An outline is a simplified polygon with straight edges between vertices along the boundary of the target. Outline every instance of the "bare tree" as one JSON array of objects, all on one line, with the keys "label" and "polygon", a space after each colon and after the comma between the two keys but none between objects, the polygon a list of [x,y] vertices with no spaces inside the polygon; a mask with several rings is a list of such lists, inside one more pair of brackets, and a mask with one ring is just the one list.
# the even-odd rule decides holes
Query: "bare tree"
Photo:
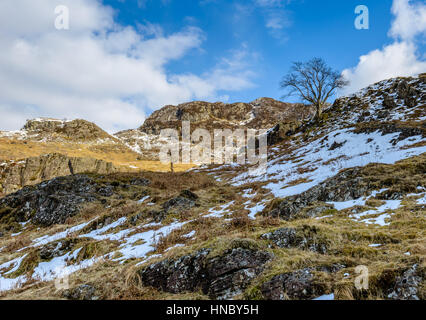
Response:
[{"label": "bare tree", "polygon": [[280,85],[282,89],[289,90],[285,97],[296,95],[305,101],[312,104],[316,107],[316,116],[318,120],[321,117],[323,109],[328,99],[335,93],[336,89],[343,88],[349,84],[338,71],[336,71],[329,67],[323,59],[319,58],[314,58],[307,62],[294,62],[288,74],[283,79]]}]

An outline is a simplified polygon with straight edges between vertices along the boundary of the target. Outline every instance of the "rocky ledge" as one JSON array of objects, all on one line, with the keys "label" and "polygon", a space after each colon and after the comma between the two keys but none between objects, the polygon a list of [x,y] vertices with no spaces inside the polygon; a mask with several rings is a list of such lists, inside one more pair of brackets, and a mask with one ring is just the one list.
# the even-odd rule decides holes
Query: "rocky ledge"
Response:
[{"label": "rocky ledge", "polygon": [[70,120],[63,120],[44,118],[40,118],[27,121],[22,130],[37,140],[57,140],[64,139],[67,141],[91,141],[99,139],[108,139],[115,140],[115,138],[110,135],[95,124],[91,122],[82,119]]},{"label": "rocky ledge", "polygon": [[143,285],[153,287],[167,292],[174,293],[192,292],[200,289],[212,299],[230,299],[237,295],[241,294],[245,288],[247,288],[251,281],[263,271],[265,264],[273,258],[272,254],[268,252],[259,250],[247,249],[243,247],[230,249],[215,257],[209,257],[212,249],[204,249],[192,254],[184,256],[176,260],[165,260],[161,262],[153,264],[143,269],[139,273]]},{"label": "rocky ledge", "polygon": [[213,129],[236,128],[240,127],[258,129],[269,129],[275,126],[277,123],[291,121],[300,121],[311,119],[314,113],[314,108],[299,104],[286,103],[269,98],[260,98],[250,103],[235,103],[231,104],[221,103],[213,103],[197,101],[186,103],[176,106],[167,106],[153,113],[144,123],[139,130],[148,134],[159,134],[160,130],[166,128],[180,128],[181,121],[190,121],[192,128],[200,127],[207,129]]},{"label": "rocky ledge", "polygon": [[107,174],[119,171],[112,163],[101,160],[91,158],[75,157],[70,157],[56,153],[44,155],[37,157],[32,157],[18,161],[7,161],[0,165],[0,193],[7,194],[14,192],[25,186],[38,184],[39,183],[56,177],[89,172],[100,174]]}]

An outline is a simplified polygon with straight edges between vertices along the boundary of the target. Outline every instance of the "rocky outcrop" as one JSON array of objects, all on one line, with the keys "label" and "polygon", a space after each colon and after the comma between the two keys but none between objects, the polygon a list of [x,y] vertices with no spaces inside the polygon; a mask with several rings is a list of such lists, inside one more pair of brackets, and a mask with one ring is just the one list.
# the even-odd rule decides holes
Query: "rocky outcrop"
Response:
[{"label": "rocky outcrop", "polygon": [[419,93],[417,89],[409,84],[406,80],[401,80],[397,85],[397,94],[399,98],[404,100],[405,105],[409,107],[410,108],[414,107],[416,105],[416,101],[418,97]]},{"label": "rocky outcrop", "polygon": [[95,296],[96,290],[94,287],[88,284],[84,284],[79,286],[72,289],[68,289],[63,291],[62,293],[62,297],[71,300],[97,300],[98,298],[99,297]]},{"label": "rocky outcrop", "polygon": [[265,300],[311,300],[320,296],[328,292],[332,291],[333,286],[327,285],[316,276],[316,272],[321,272],[331,279],[333,274],[345,268],[345,265],[339,264],[332,264],[332,265],[312,267],[276,275],[270,280],[262,284],[260,289]]},{"label": "rocky outcrop", "polygon": [[261,239],[270,241],[274,244],[280,248],[296,248],[304,250],[307,250],[324,254],[327,252],[327,244],[326,239],[320,236],[318,231],[316,227],[307,225],[299,229],[291,228],[281,228],[272,232],[261,235]]},{"label": "rocky outcrop", "polygon": [[396,300],[419,300],[420,287],[423,281],[423,278],[419,269],[419,265],[417,264],[405,271],[402,275],[397,277],[393,288],[391,289],[392,291],[388,296],[389,299]]},{"label": "rocky outcrop", "polygon": [[50,154],[37,157],[32,157],[17,162],[11,161],[3,163],[0,167],[0,192],[7,194],[14,192],[25,186],[38,184],[39,183],[56,177],[82,173],[89,173],[107,174],[117,172],[117,168],[112,163],[101,160],[90,158],[82,158],[70,157],[60,154]]},{"label": "rocky outcrop", "polygon": [[384,93],[383,96],[383,107],[386,109],[393,109],[397,107],[397,105],[393,98],[388,95],[389,94]]},{"label": "rocky outcrop", "polygon": [[163,204],[162,206],[165,212],[169,213],[171,211],[176,211],[187,210],[195,206],[195,201],[189,199],[181,196],[171,199]]},{"label": "rocky outcrop", "polygon": [[213,103],[198,101],[186,103],[176,106],[168,105],[154,112],[138,130],[129,130],[116,133],[115,136],[134,150],[141,153],[141,158],[145,159],[148,155],[152,159],[157,159],[159,150],[166,141],[158,139],[162,129],[175,129],[181,133],[182,121],[189,121],[191,133],[198,128],[208,130],[213,135],[215,129],[259,129],[270,130],[269,141],[270,145],[277,143],[300,127],[301,122],[311,119],[315,113],[313,107],[301,104],[286,103],[269,98],[260,98],[250,103],[238,103],[228,104],[219,102]]},{"label": "rocky outcrop", "polygon": [[64,177],[58,177],[35,186],[26,187],[17,192],[0,199],[0,210],[2,214],[0,221],[12,218],[17,222],[25,222],[31,219],[33,223],[44,227],[56,224],[61,224],[65,223],[67,219],[79,213],[83,204],[107,197],[112,195],[112,188],[107,193],[108,186],[100,185],[86,175],[75,175]]},{"label": "rocky outcrop", "polygon": [[268,261],[272,259],[272,254],[264,251],[260,251],[240,248],[236,248],[226,252],[225,254],[209,260],[206,265],[207,277],[205,278],[209,279],[208,290],[207,292],[206,284],[203,290],[213,297],[220,299],[229,299],[243,291],[253,279],[263,271],[263,267]]},{"label": "rocky outcrop", "polygon": [[75,241],[69,239],[65,239],[58,242],[52,243],[46,245],[41,248],[39,254],[41,259],[44,260],[50,260],[53,258],[61,256],[65,254],[71,250],[73,246]]},{"label": "rocky outcrop", "polygon": [[167,259],[157,263],[155,263],[139,271],[142,282],[143,285],[153,287],[171,293],[177,293],[189,291],[195,291],[205,280],[205,269],[204,264],[210,251],[211,250],[205,249],[206,250],[201,250],[193,254],[184,256],[176,260],[171,260]]},{"label": "rocky outcrop", "polygon": [[135,178],[130,181],[130,183],[131,185],[136,186],[147,186],[151,183],[150,180],[149,180],[145,178]]},{"label": "rocky outcrop", "polygon": [[313,269],[309,268],[304,269],[289,273],[282,274],[274,277],[269,281],[264,283],[261,288],[264,299],[269,300],[294,300],[311,299],[321,295],[324,293],[323,288],[315,286],[313,282],[314,277],[312,273]]},{"label": "rocky outcrop", "polygon": [[220,129],[227,128],[236,128],[240,127],[258,129],[268,129],[281,122],[306,120],[311,118],[313,114],[313,108],[300,104],[294,104],[281,102],[270,98],[260,98],[250,103],[235,103],[231,104],[221,103],[213,103],[197,101],[186,103],[176,106],[167,106],[153,113],[138,130],[150,134],[159,134],[161,129],[168,128],[179,128],[182,121],[189,121],[191,126],[209,129],[216,128]]},{"label": "rocky outcrop", "polygon": [[302,122],[301,122],[297,120],[293,120],[295,121],[290,121],[279,123],[275,126],[275,127],[268,131],[267,138],[267,142],[269,146],[275,145],[276,144],[282,141],[288,137],[292,135],[302,126]]},{"label": "rocky outcrop", "polygon": [[237,295],[242,293],[245,288],[247,288],[251,281],[262,272],[265,264],[273,258],[272,254],[264,251],[241,248],[235,248],[226,251],[218,257],[209,257],[210,249],[204,249],[190,255],[184,256],[176,260],[165,260],[161,262],[153,264],[143,269],[139,273],[143,285],[157,288],[167,292],[174,293],[192,292],[200,289],[212,299],[230,299]]},{"label": "rocky outcrop", "polygon": [[[339,118],[337,121],[345,120],[349,123],[364,123],[372,121],[385,121],[408,119],[416,120],[425,115],[424,106],[424,101],[426,101],[425,78],[421,74],[417,77],[400,77],[381,81],[366,88],[353,95],[336,99],[331,110],[331,114],[337,114]],[[404,114],[403,118],[398,117],[399,114]],[[410,114],[406,113],[409,109]]]},{"label": "rocky outcrop", "polygon": [[67,121],[68,120],[62,120],[43,118],[28,120],[22,129],[23,130],[34,139],[47,141],[52,140],[59,140],[63,139],[67,141],[91,141],[99,139],[107,139],[116,140],[114,138],[95,124],[88,121],[79,119]]},{"label": "rocky outcrop", "polygon": [[184,211],[189,210],[197,204],[193,201],[179,196],[180,197],[173,198],[169,200],[162,204],[162,210],[155,210],[149,211],[142,215],[142,217],[148,217],[153,219],[157,223],[161,222],[168,216],[172,214],[178,214]]},{"label": "rocky outcrop", "polygon": [[198,198],[198,196],[189,190],[183,190],[180,195],[162,203],[162,210],[158,211],[158,210],[149,211],[145,214],[142,214],[142,216],[152,218],[156,222],[162,222],[168,215],[181,213],[183,211],[189,210],[194,207],[198,205],[196,201]]},{"label": "rocky outcrop", "polygon": [[182,190],[180,194],[180,196],[190,200],[195,201],[199,198],[196,194],[189,190]]}]

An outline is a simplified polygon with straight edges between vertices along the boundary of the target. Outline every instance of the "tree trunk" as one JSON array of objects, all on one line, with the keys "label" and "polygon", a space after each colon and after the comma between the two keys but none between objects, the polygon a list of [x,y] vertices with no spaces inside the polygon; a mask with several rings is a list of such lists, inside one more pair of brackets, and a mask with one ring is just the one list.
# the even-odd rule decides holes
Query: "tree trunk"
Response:
[{"label": "tree trunk", "polygon": [[321,104],[317,104],[316,107],[316,115],[318,120],[320,120],[320,119],[322,115],[322,109],[323,109]]}]

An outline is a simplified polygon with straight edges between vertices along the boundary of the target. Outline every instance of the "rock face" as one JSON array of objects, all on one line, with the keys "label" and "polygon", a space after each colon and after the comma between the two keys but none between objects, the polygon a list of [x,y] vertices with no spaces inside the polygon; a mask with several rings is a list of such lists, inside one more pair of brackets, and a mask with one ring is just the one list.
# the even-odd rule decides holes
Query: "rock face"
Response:
[{"label": "rock face", "polygon": [[424,101],[426,101],[426,85],[424,76],[420,75],[417,77],[401,77],[385,80],[370,86],[353,95],[336,99],[333,105],[332,111],[341,110],[345,111],[341,118],[352,118],[351,122],[362,123],[372,121],[384,121],[392,119],[392,114],[406,113],[407,109],[411,109],[413,118],[419,117],[425,114],[424,107]]},{"label": "rock face", "polygon": [[393,290],[387,297],[394,300],[419,300],[418,295],[421,283],[422,283],[423,279],[419,271],[419,266],[416,264],[411,268],[405,271],[401,276],[397,277]]},{"label": "rock face", "polygon": [[72,289],[64,290],[62,293],[62,297],[63,297],[70,300],[95,300],[99,299],[95,296],[96,290],[93,286],[86,284],[84,284]]},{"label": "rock face", "polygon": [[300,230],[292,228],[282,228],[277,230],[273,232],[267,233],[262,235],[260,239],[269,240],[277,246],[281,248],[297,248],[307,250],[324,254],[327,252],[327,245],[324,239],[321,238],[318,234],[318,230],[313,226],[305,226]]},{"label": "rock face", "polygon": [[323,289],[317,287],[313,285],[313,278],[312,269],[308,268],[289,273],[278,275],[274,277],[269,281],[263,284],[261,289],[263,296],[266,300],[294,300],[311,299],[321,295],[324,293]]},{"label": "rock face", "polygon": [[315,272],[320,272],[325,273],[329,276],[345,268],[345,265],[339,264],[333,264],[326,266],[320,266],[312,268],[306,268],[274,276],[271,280],[263,283],[261,287],[261,291],[264,299],[269,300],[310,300],[318,297],[332,290],[332,286],[328,286],[322,281],[318,281],[318,279],[315,275]]},{"label": "rock face", "polygon": [[[42,183],[36,186],[26,187],[17,192],[0,199],[0,209],[6,217],[12,215],[16,222],[25,222],[31,219],[33,223],[42,226],[47,226],[64,223],[68,218],[77,214],[80,210],[83,203],[92,202],[103,197],[112,195],[112,190],[106,191],[105,186],[99,185],[86,175],[73,175],[75,176],[59,177]],[[3,217],[4,216],[0,216],[0,221]]]},{"label": "rock face", "polygon": [[295,104],[285,103],[269,98],[260,98],[250,103],[235,103],[231,104],[219,103],[211,103],[199,101],[186,103],[176,106],[167,106],[153,113],[139,129],[143,132],[153,134],[159,134],[160,130],[166,128],[179,128],[181,121],[190,121],[191,126],[198,126],[202,128],[201,123],[208,129],[213,127],[220,128],[233,128],[240,127],[260,129],[268,129],[280,122],[285,122],[291,120],[298,120],[300,121],[308,119],[313,116],[313,108],[300,104]]},{"label": "rock face", "polygon": [[114,134],[135,151],[142,153],[141,158],[148,156],[152,159],[158,159],[158,152],[163,144],[168,142],[159,138],[162,129],[175,129],[181,132],[182,126],[182,121],[189,121],[191,133],[198,128],[208,130],[212,135],[215,129],[260,129],[271,130],[268,139],[270,144],[274,144],[280,141],[293,131],[299,127],[301,122],[309,120],[315,115],[314,107],[298,104],[285,103],[269,98],[260,98],[250,103],[237,103],[229,104],[217,102],[213,103],[198,101],[186,103],[176,106],[166,106],[156,111],[147,119],[141,127],[136,130],[124,131]]},{"label": "rock face", "polygon": [[146,214],[156,222],[160,222],[164,220],[168,215],[173,214],[178,214],[183,211],[188,210],[198,205],[196,201],[198,198],[198,196],[189,190],[183,190],[180,195],[171,199],[167,201],[162,204],[162,210],[158,211],[156,210],[147,212],[149,213]]},{"label": "rock face", "polygon": [[205,279],[204,264],[210,251],[211,250],[201,250],[193,254],[181,257],[180,259],[174,260],[165,259],[161,262],[153,264],[144,269],[139,272],[143,285],[157,288],[167,292],[176,293],[189,291],[193,291],[202,284]]},{"label": "rock face", "polygon": [[287,137],[295,133],[297,129],[301,128],[302,124],[303,123],[298,120],[293,120],[295,121],[290,121],[278,123],[274,128],[269,131],[267,137],[268,145],[274,145],[282,141]]},{"label": "rock face", "polygon": [[[300,211],[309,205],[317,201],[327,202],[331,201],[340,202],[357,199],[364,195],[368,191],[368,187],[358,175],[360,168],[352,168],[339,173],[339,174],[298,195],[289,197],[280,202],[278,206],[270,211],[268,215],[275,217],[279,217],[285,220],[290,220],[296,218]],[[316,212],[312,210],[308,212]]]},{"label": "rock face", "polygon": [[396,108],[397,105],[393,98],[388,95],[389,94],[384,93],[383,98],[383,106],[387,109],[391,109]]},{"label": "rock face", "polygon": [[181,196],[174,198],[166,202],[162,205],[165,212],[169,213],[171,211],[179,211],[189,209],[195,206],[195,201],[189,199]]},{"label": "rock face", "polygon": [[[420,93],[417,89],[409,84],[406,80],[403,80],[398,83],[397,88],[397,94],[399,98],[404,100],[405,105],[406,105],[410,108],[414,107],[416,105],[416,101]],[[421,78],[421,75],[419,75],[419,78]]]},{"label": "rock face", "polygon": [[212,299],[230,299],[235,296],[242,293],[254,278],[262,272],[265,264],[274,257],[270,253],[263,251],[240,248],[236,248],[227,251],[217,257],[209,258],[210,249],[205,249],[197,252],[191,255],[184,256],[177,260],[166,260],[151,265],[139,272],[143,285],[157,288],[170,293],[180,293],[190,291],[195,291],[200,289]]},{"label": "rock face", "polygon": [[91,158],[81,158],[69,157],[59,154],[50,154],[37,157],[31,157],[18,162],[7,162],[0,166],[0,188],[4,194],[8,194],[14,192],[27,185],[34,185],[39,183],[56,177],[89,172],[101,174],[107,174],[117,172],[117,170],[112,163],[107,162]]}]

